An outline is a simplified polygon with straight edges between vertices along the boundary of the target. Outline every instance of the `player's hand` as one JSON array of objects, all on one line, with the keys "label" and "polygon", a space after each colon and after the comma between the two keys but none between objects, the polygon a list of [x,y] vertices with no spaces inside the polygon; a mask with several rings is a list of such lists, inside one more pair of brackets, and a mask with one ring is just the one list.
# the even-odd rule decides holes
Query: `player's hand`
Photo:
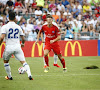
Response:
[{"label": "player's hand", "polygon": [[50,44],[54,43],[54,40],[50,40]]},{"label": "player's hand", "polygon": [[35,43],[36,44],[40,41],[37,39]]},{"label": "player's hand", "polygon": [[24,47],[24,44],[21,44],[21,47]]},{"label": "player's hand", "polygon": [[44,39],[43,41],[42,39],[42,43],[45,43]]}]

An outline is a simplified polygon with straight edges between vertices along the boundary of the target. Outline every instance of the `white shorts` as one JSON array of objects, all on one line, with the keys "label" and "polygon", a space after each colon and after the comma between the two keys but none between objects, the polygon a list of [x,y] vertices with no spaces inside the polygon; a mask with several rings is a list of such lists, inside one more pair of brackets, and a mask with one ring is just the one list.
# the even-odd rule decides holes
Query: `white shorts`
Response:
[{"label": "white shorts", "polygon": [[7,45],[5,48],[4,52],[3,53],[3,59],[5,60],[9,60],[12,55],[13,54],[17,60],[21,61],[25,61],[24,53],[23,52],[20,45]]}]

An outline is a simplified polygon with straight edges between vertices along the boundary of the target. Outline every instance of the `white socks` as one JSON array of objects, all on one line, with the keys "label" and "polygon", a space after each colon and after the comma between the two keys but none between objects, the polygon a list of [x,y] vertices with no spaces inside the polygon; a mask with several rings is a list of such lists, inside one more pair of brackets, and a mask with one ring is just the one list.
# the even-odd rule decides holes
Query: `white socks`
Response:
[{"label": "white socks", "polygon": [[[57,64],[58,56],[54,54],[54,64]],[[44,58],[43,56],[44,65],[46,65]]]},{"label": "white socks", "polygon": [[[11,73],[11,69],[9,63],[4,63],[4,65],[6,72],[7,73],[9,78],[13,77],[12,76]],[[23,65],[23,66],[25,69],[28,75],[28,77],[33,75],[31,75],[31,74],[29,65],[25,62]]]},{"label": "white socks", "polygon": [[7,73],[9,78],[13,77],[12,76],[11,73],[11,69],[9,63],[4,63],[4,65],[6,72]]},{"label": "white socks", "polygon": [[43,56],[44,66],[46,65],[44,57]]},{"label": "white socks", "polygon": [[58,56],[54,54],[54,64],[58,64],[57,63]]},{"label": "white socks", "polygon": [[23,65],[23,66],[25,69],[28,75],[29,76],[27,77],[32,76],[31,73],[29,65],[25,62]]}]

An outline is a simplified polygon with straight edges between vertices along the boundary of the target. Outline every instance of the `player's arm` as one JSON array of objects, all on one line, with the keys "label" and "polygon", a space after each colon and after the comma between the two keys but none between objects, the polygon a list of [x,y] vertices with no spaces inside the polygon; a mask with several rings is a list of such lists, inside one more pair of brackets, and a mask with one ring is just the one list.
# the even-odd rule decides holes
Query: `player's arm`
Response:
[{"label": "player's arm", "polygon": [[0,45],[1,45],[4,39],[6,34],[2,34],[0,40]]},{"label": "player's arm", "polygon": [[24,47],[25,40],[24,36],[25,36],[23,32],[23,28],[22,28],[19,26],[20,33],[20,37],[22,41],[21,46],[22,47]]},{"label": "player's arm", "polygon": [[56,39],[52,40],[50,40],[50,42],[51,44],[55,42],[60,40],[61,39],[61,35],[58,35]]},{"label": "player's arm", "polygon": [[41,33],[41,37],[42,43],[45,43],[43,36],[43,33]]},{"label": "player's arm", "polygon": [[41,32],[39,30],[37,37],[37,39],[35,43],[36,45],[39,41],[39,39],[41,35]]},{"label": "player's arm", "polygon": [[23,35],[21,37],[22,40],[21,47],[24,47],[25,41],[25,39]]},{"label": "player's arm", "polygon": [[36,45],[39,41],[40,36],[41,38],[41,32],[43,32],[43,26],[42,29],[38,32],[37,39],[35,43]]}]

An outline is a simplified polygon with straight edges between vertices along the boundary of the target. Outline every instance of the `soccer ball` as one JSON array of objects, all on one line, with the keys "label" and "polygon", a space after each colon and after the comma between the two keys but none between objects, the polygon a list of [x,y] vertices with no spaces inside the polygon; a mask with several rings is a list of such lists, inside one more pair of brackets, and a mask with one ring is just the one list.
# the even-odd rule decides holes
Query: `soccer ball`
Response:
[{"label": "soccer ball", "polygon": [[19,67],[18,70],[19,75],[20,74],[24,74],[25,72],[25,68],[23,67]]}]

